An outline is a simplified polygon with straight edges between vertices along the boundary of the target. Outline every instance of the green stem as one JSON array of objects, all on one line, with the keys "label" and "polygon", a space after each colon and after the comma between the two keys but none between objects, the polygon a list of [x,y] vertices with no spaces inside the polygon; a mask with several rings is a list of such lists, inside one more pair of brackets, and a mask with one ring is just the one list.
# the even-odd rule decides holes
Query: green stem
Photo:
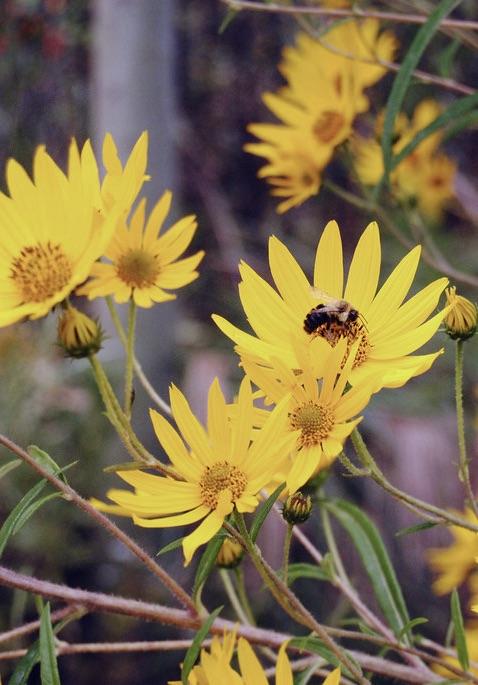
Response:
[{"label": "green stem", "polygon": [[246,615],[247,615],[248,621],[251,625],[256,625],[255,617],[250,604],[245,585],[244,573],[241,565],[234,569],[237,583],[237,590],[241,604]]},{"label": "green stem", "polygon": [[[171,409],[167,402],[157,393],[144,372],[140,363],[133,353],[133,365],[134,371],[137,377],[147,394],[161,410],[164,413],[170,416],[172,415]],[[113,302],[112,298],[109,295],[106,299],[107,304],[113,324],[124,347],[127,348],[127,336]]]},{"label": "green stem", "polygon": [[283,557],[283,581],[286,586],[288,586],[288,578],[289,558],[290,554],[291,542],[293,531],[293,524],[288,523],[287,526],[284,540]]},{"label": "green stem", "polygon": [[129,303],[127,335],[125,372],[124,393],[124,413],[127,419],[131,419],[131,411],[133,399],[133,373],[134,347],[137,309],[133,298],[131,298]]},{"label": "green stem", "polygon": [[358,430],[355,428],[351,435],[352,441],[357,455],[364,465],[368,467],[373,464],[370,475],[372,479],[386,491],[397,499],[401,501],[408,507],[426,519],[438,523],[445,523],[455,525],[474,532],[478,532],[478,525],[472,523],[450,511],[446,511],[412,496],[402,491],[391,484],[386,478],[376,464],[366,446]]},{"label": "green stem", "polygon": [[321,505],[320,510],[324,532],[328,548],[331,554],[337,572],[342,581],[349,583],[349,580],[341,559],[335,540],[328,513],[325,507]]},{"label": "green stem", "polygon": [[457,340],[455,347],[455,392],[459,457],[459,478],[463,483],[470,505],[478,518],[478,510],[477,505],[471,485],[468,463],[465,436],[465,426],[463,404],[463,361],[464,349],[462,340]]},{"label": "green stem", "polygon": [[152,454],[144,447],[134,432],[119,403],[103,368],[96,355],[91,355],[89,358],[93,373],[96,382],[106,410],[107,415],[129,453],[134,460],[142,463],[158,470],[164,474],[177,478],[177,474],[171,469],[164,465]]},{"label": "green stem", "polygon": [[350,658],[332,638],[327,631],[312,615],[294,594],[277,575],[262,556],[259,550],[250,537],[243,516],[236,511],[235,516],[236,525],[246,545],[247,550],[259,574],[280,606],[297,622],[315,632],[324,643],[333,653],[344,667],[347,668],[360,685],[370,685],[369,681],[364,677],[359,666],[354,662]]},{"label": "green stem", "polygon": [[229,571],[221,567],[220,572],[220,576],[225,590],[231,604],[238,618],[243,624],[247,625],[249,621],[239,599],[231,579]]}]

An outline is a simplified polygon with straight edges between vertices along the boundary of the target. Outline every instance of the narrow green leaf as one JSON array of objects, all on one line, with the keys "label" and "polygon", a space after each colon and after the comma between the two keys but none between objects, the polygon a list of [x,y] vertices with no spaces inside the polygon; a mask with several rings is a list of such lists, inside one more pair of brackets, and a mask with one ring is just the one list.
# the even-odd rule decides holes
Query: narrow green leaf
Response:
[{"label": "narrow green leaf", "polygon": [[28,520],[25,516],[31,505],[36,499],[44,488],[47,481],[43,478],[25,494],[12,510],[4,522],[0,530],[0,558],[8,541],[12,535],[20,529],[20,522]]},{"label": "narrow green leaf", "polygon": [[202,555],[198,565],[193,585],[193,600],[194,602],[198,592],[200,590],[213,569],[219,551],[226,535],[222,528],[208,543]]},{"label": "narrow green leaf", "polygon": [[337,519],[349,534],[352,539],[371,582],[377,600],[389,624],[397,636],[410,620],[401,589],[394,570],[377,528],[361,509],[350,503],[343,500],[334,500],[324,504]]},{"label": "narrow green leaf", "polygon": [[39,641],[35,641],[24,656],[19,660],[8,682],[8,685],[28,685],[29,677],[35,665],[39,660]]},{"label": "narrow green leaf", "polygon": [[[306,652],[317,654],[323,658],[328,663],[336,667],[340,666],[342,670],[343,675],[351,677],[350,672],[342,664],[334,653],[327,648],[319,638],[306,636],[308,637],[297,638],[293,638],[289,643],[290,646]],[[342,651],[346,654],[350,661],[356,665],[359,672],[361,672],[361,667],[351,655],[347,651],[342,648]]]},{"label": "narrow green leaf", "polygon": [[300,578],[308,578],[323,581],[331,581],[330,575],[319,566],[306,563],[296,563],[294,564],[290,564],[288,568],[288,574],[289,584]]},{"label": "narrow green leaf", "polygon": [[435,522],[427,521],[415,525],[398,530],[395,534],[395,537],[400,537],[432,528],[440,524]]},{"label": "narrow green leaf", "polygon": [[414,71],[427,47],[434,35],[442,20],[459,4],[460,0],[442,0],[430,14],[428,19],[417,31],[403,60],[399,71],[394,80],[387,103],[386,108],[382,139],[382,150],[384,166],[384,175],[377,187],[375,192],[376,198],[381,187],[388,179],[391,167],[392,157],[392,145],[395,120],[402,107],[405,96]]},{"label": "narrow green leaf", "polygon": [[397,636],[398,641],[405,635],[409,632],[415,627],[429,622],[429,619],[422,617],[417,617],[417,618],[410,620],[403,628]]},{"label": "narrow green leaf", "polygon": [[148,468],[147,466],[133,461],[118,463],[103,468],[103,472],[107,473],[120,471],[139,470]]},{"label": "narrow green leaf", "polygon": [[399,163],[415,150],[420,143],[432,134],[448,125],[456,122],[457,118],[468,114],[478,106],[478,93],[474,93],[458,100],[453,103],[427,126],[418,132],[412,140],[391,160],[390,167],[390,171],[394,169]]},{"label": "narrow green leaf", "polygon": [[45,470],[54,475],[58,475],[61,480],[65,483],[67,483],[66,478],[62,472],[64,469],[56,463],[50,455],[46,452],[35,445],[29,445],[27,449],[28,454],[40,464]]},{"label": "narrow green leaf", "polygon": [[316,669],[323,665],[325,659],[321,658],[313,662],[311,666],[307,669],[298,673],[294,679],[294,685],[307,685],[315,673]]},{"label": "narrow green leaf", "polygon": [[188,677],[196,661],[197,661],[202,643],[207,635],[211,626],[216,618],[224,607],[221,605],[211,613],[196,634],[192,643],[186,653],[183,664],[181,678],[183,685],[188,685]]},{"label": "narrow green leaf", "polygon": [[19,466],[22,462],[23,461],[19,459],[15,459],[6,463],[1,467],[0,468],[0,479],[6,475],[12,470]]},{"label": "narrow green leaf", "polygon": [[55,639],[51,623],[50,606],[48,602],[42,611],[40,619],[39,644],[40,652],[40,665],[41,681],[42,685],[61,685],[58,668],[55,645]]},{"label": "narrow green leaf", "polygon": [[229,7],[219,27],[218,32],[219,36],[223,34],[236,17],[238,13],[238,10],[231,7]]},{"label": "narrow green leaf", "polygon": [[185,536],[183,536],[179,538],[174,540],[163,547],[156,553],[156,556],[160,556],[164,554],[180,547]]},{"label": "narrow green leaf", "polygon": [[461,43],[459,39],[455,38],[456,39],[452,40],[446,48],[442,50],[437,59],[438,69],[440,77],[449,78],[452,70],[454,58],[455,58],[457,53],[461,46]]},{"label": "narrow green leaf", "polygon": [[464,130],[472,130],[478,128],[478,110],[474,110],[469,112],[458,118],[448,126],[444,133],[443,143],[445,143]]},{"label": "narrow green leaf", "polygon": [[469,658],[464,627],[464,625],[459,596],[455,587],[451,594],[451,614],[455,636],[455,641],[459,663],[466,672],[469,668]]},{"label": "narrow green leaf", "polygon": [[252,523],[250,530],[250,536],[253,542],[255,542],[258,534],[268,514],[281,493],[285,487],[285,483],[281,483],[274,491],[261,505],[258,509],[258,512]]}]

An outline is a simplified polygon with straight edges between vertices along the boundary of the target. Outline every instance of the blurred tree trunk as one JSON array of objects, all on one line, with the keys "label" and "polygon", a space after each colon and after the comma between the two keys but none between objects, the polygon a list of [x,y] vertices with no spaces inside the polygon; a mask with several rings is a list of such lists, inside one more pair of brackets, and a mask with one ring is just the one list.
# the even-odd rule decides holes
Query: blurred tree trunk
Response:
[{"label": "blurred tree trunk", "polygon": [[[149,154],[148,169],[153,179],[146,183],[144,189],[150,208],[166,188],[174,189],[176,181],[176,158],[174,144],[174,129],[176,118],[176,96],[174,88],[174,76],[175,36],[173,18],[173,0],[94,0],[93,6],[92,29],[92,78],[90,105],[92,137],[99,152],[106,131],[113,134],[123,161],[141,132],[147,128],[149,132]],[[177,314],[175,303],[168,303],[138,313],[138,328],[137,353],[146,372],[155,386],[164,395],[172,373],[167,367],[173,347],[174,325]],[[138,392],[135,410],[136,419],[146,419],[147,413],[141,410],[152,403],[148,400],[141,400],[142,392]],[[115,357],[122,355],[122,350],[110,341],[108,348]],[[107,315],[105,310],[104,317],[106,323]]]}]

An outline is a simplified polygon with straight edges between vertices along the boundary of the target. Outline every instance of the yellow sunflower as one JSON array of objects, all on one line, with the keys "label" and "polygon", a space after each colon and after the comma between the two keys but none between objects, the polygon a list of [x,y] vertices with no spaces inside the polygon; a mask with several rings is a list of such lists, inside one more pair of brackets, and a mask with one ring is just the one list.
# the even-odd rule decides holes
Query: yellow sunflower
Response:
[{"label": "yellow sunflower", "polygon": [[[424,139],[416,148],[393,169],[390,178],[395,195],[402,200],[415,203],[422,214],[432,221],[438,221],[446,207],[455,195],[454,185],[456,173],[456,163],[446,155],[436,151],[443,137],[443,132],[439,131]],[[366,185],[375,185],[381,178],[384,172],[382,150],[379,141],[383,126],[383,114],[377,117],[376,133],[377,139],[361,137],[357,135],[352,139],[351,148],[354,159],[354,167],[360,182]],[[416,135],[433,121],[440,113],[441,109],[436,101],[427,99],[417,105],[410,121],[402,112],[395,123],[395,133],[396,139],[393,146],[393,153],[397,154],[406,147]]]},{"label": "yellow sunflower", "polygon": [[250,355],[267,363],[279,358],[291,369],[301,368],[296,352],[297,345],[323,336],[332,347],[342,338],[346,338],[350,347],[358,340],[358,349],[349,381],[353,384],[361,382],[371,374],[377,377],[377,390],[381,387],[400,387],[413,377],[427,371],[442,350],[431,354],[416,356],[410,354],[429,341],[439,327],[444,315],[443,310],[426,320],[436,307],[440,296],[448,282],[445,277],[436,280],[404,302],[414,279],[420,256],[420,245],[413,248],[399,263],[377,292],[381,258],[379,229],[375,222],[370,223],[359,240],[352,259],[346,284],[343,275],[342,241],[337,223],[331,220],[327,225],[318,243],[312,288],[304,273],[285,245],[274,236],[269,241],[269,263],[277,291],[244,262],[239,267],[242,279],[238,289],[242,305],[255,335],[244,332],[218,315],[213,315],[213,319],[222,331],[236,343],[240,356]]},{"label": "yellow sunflower", "polygon": [[121,218],[113,238],[104,254],[110,263],[98,262],[92,266],[90,274],[92,279],[78,290],[78,294],[87,295],[89,299],[113,294],[116,301],[121,303],[133,298],[137,306],[149,308],[155,303],[175,299],[176,295],[167,291],[185,286],[199,277],[196,268],[204,256],[204,252],[200,251],[185,259],[177,259],[188,247],[196,231],[197,223],[194,215],[187,216],[178,221],[166,233],[159,234],[170,208],[172,197],[171,191],[166,191],[158,202],[145,223],[146,200],[144,199],[138,204],[128,224],[125,218]]},{"label": "yellow sunflower", "polygon": [[242,366],[252,381],[265,395],[267,401],[278,402],[288,393],[292,395],[289,405],[289,431],[299,431],[295,450],[286,467],[287,492],[294,493],[317,472],[329,466],[342,451],[344,442],[362,418],[356,416],[368,403],[376,385],[374,377],[345,391],[358,348],[357,342],[346,359],[347,343],[345,339],[340,340],[335,347],[331,347],[323,338],[317,337],[308,345],[296,350],[301,372],[292,371],[279,359],[272,359],[269,367],[243,356]]},{"label": "yellow sunflower", "polygon": [[269,124],[252,124],[247,129],[259,138],[261,142],[246,144],[243,149],[253,154],[264,158],[268,161],[258,172],[258,177],[266,180],[272,188],[271,195],[280,198],[285,198],[277,205],[277,212],[281,214],[296,206],[301,205],[304,201],[318,193],[321,185],[321,172],[325,162],[324,152],[328,153],[330,158],[334,148],[321,148],[310,131],[301,131],[285,125]]},{"label": "yellow sunflower", "polygon": [[0,192],[0,326],[6,326],[26,317],[35,319],[46,315],[50,309],[67,297],[75,287],[86,279],[94,262],[101,256],[111,239],[118,217],[125,209],[125,200],[114,203],[106,210],[102,201],[97,164],[89,141],[86,142],[80,154],[74,140],[69,147],[68,174],[64,174],[47,153],[43,145],[34,154],[33,181],[17,161],[10,159],[7,164],[6,174],[9,196]]},{"label": "yellow sunflower", "polygon": [[[438,595],[449,593],[464,582],[475,567],[478,554],[478,534],[458,526],[452,526],[448,528],[454,539],[450,546],[441,548],[434,548],[427,550],[427,559],[431,568],[438,575],[432,586],[433,591]],[[475,515],[471,509],[467,509],[463,512],[459,514],[470,522],[476,524],[477,520]]]},{"label": "yellow sunflower", "polygon": [[352,20],[340,22],[316,39],[305,33],[299,33],[295,46],[285,48],[279,69],[289,85],[283,91],[284,96],[300,102],[310,99],[321,100],[322,73],[334,85],[337,93],[347,90],[356,115],[369,109],[369,102],[363,93],[364,89],[373,85],[386,74],[386,67],[379,63],[391,61],[397,48],[396,37],[390,31],[380,32],[380,24],[376,19],[368,18],[362,21]]},{"label": "yellow sunflower", "polygon": [[[263,668],[248,641],[241,636],[237,642],[237,652],[240,674],[231,666],[236,640],[235,633],[226,633],[221,641],[217,636],[213,637],[209,653],[204,647],[201,651],[200,665],[195,666],[190,673],[188,680],[189,685],[268,685],[269,681]],[[291,665],[286,651],[287,641],[280,648],[276,665],[275,680],[275,685],[293,685],[293,675]],[[339,685],[341,669],[337,668],[328,675],[322,685]],[[169,685],[181,685],[181,681],[169,681]]]},{"label": "yellow sunflower", "polygon": [[157,436],[182,481],[136,471],[117,472],[120,477],[135,488],[135,492],[111,489],[106,495],[120,507],[120,513],[129,512],[137,526],[154,528],[173,527],[192,523],[204,519],[200,525],[182,540],[185,562],[189,563],[196,549],[209,540],[220,530],[225,518],[235,509],[241,513],[253,511],[258,504],[259,493],[281,467],[296,442],[297,435],[286,431],[288,397],[278,404],[252,442],[253,422],[253,399],[249,381],[244,379],[240,387],[235,416],[229,419],[227,405],[217,380],[210,387],[208,403],[208,426],[206,431],[193,414],[186,399],[176,387],[172,386],[170,393],[172,412],[182,437],[161,415],[151,409],[151,418]]}]

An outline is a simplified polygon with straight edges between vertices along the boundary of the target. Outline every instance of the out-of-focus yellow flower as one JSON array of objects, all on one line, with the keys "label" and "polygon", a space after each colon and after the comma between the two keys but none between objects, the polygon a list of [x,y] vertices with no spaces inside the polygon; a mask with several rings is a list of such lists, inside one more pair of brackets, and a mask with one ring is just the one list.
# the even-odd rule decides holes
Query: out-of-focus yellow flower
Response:
[{"label": "out-of-focus yellow flower", "polygon": [[138,306],[149,308],[155,303],[175,299],[176,295],[167,291],[185,286],[199,277],[196,268],[204,256],[204,252],[200,251],[185,259],[178,259],[189,245],[196,231],[197,223],[194,216],[187,216],[177,222],[162,235],[158,235],[170,208],[172,197],[171,192],[167,191],[156,204],[145,223],[146,199],[139,203],[128,224],[123,216],[120,221],[113,238],[104,255],[111,263],[99,262],[93,265],[90,274],[91,280],[78,290],[79,294],[86,295],[91,299],[112,294],[118,303],[125,302],[132,298]]},{"label": "out-of-focus yellow flower", "polygon": [[[454,182],[456,171],[456,164],[446,155],[437,151],[443,136],[440,130],[426,138],[392,170],[390,178],[393,191],[398,198],[407,202],[413,201],[421,213],[432,221],[439,221],[445,207],[455,195]],[[383,112],[377,117],[376,128],[377,139],[354,136],[351,143],[351,150],[354,157],[354,167],[360,181],[365,185],[376,185],[382,176],[384,169],[381,145],[378,141],[383,127]],[[408,143],[440,114],[440,106],[433,100],[423,100],[415,109],[411,121],[402,112],[397,118],[395,125],[395,141],[393,145],[393,151],[395,155],[405,148]]]},{"label": "out-of-focus yellow flower", "polygon": [[254,511],[259,502],[260,492],[281,469],[297,439],[297,434],[287,431],[287,397],[272,411],[261,430],[253,434],[253,400],[250,382],[246,379],[241,383],[236,410],[231,418],[217,378],[209,389],[207,432],[192,412],[184,395],[173,385],[170,391],[172,413],[182,437],[167,420],[155,411],[150,412],[155,432],[181,480],[135,471],[118,471],[118,476],[135,488],[134,492],[116,489],[108,491],[107,496],[124,510],[128,511],[137,525],[150,528],[160,528],[180,526],[202,521],[200,525],[183,539],[184,563],[188,564],[197,548],[211,539],[220,529],[225,519],[234,509],[242,513]]},{"label": "out-of-focus yellow flower", "polygon": [[316,40],[305,34],[298,34],[296,46],[285,48],[279,69],[288,83],[277,94],[266,93],[263,98],[266,105],[282,123],[278,124],[251,124],[247,129],[261,141],[247,144],[245,150],[268,160],[257,176],[266,179],[273,188],[272,195],[284,198],[276,209],[280,214],[300,204],[319,190],[322,171],[330,161],[336,147],[350,137],[355,116],[368,108],[368,100],[363,93],[363,89],[375,83],[385,72],[384,66],[377,66],[377,60],[390,58],[395,48],[394,37],[386,32],[379,35],[379,24],[374,19],[361,22],[352,20],[341,23]]},{"label": "out-of-focus yellow flower", "polygon": [[240,543],[230,536],[228,536],[224,539],[216,559],[216,565],[221,568],[225,568],[229,569],[234,568],[240,563],[244,554],[244,550]]},{"label": "out-of-focus yellow flower", "polygon": [[[350,348],[358,341],[358,349],[349,381],[354,385],[363,382],[370,374],[377,377],[377,387],[400,387],[413,377],[427,371],[442,350],[431,354],[412,356],[413,352],[430,340],[442,322],[444,313],[440,312],[428,320],[448,282],[446,278],[436,280],[404,302],[414,279],[420,256],[420,246],[415,247],[402,259],[382,286],[378,287],[381,259],[380,237],[377,224],[373,222],[366,228],[357,245],[349,270],[348,279],[344,282],[342,244],[338,223],[331,221],[327,225],[317,246],[313,283],[314,289],[287,247],[273,236],[269,243],[269,263],[277,291],[244,262],[239,267],[242,278],[239,288],[241,302],[254,334],[246,333],[219,316],[213,314],[213,319],[222,331],[236,343],[238,352],[242,357],[248,355],[267,364],[278,358],[290,369],[301,369],[297,353],[301,346],[314,344],[316,338],[324,338],[332,347],[345,337]],[[306,326],[306,317],[316,319],[316,326]]]},{"label": "out-of-focus yellow flower", "polygon": [[389,31],[380,32],[380,24],[376,19],[368,18],[360,21],[355,19],[339,22],[328,31],[316,39],[303,32],[297,38],[296,47],[285,47],[279,69],[288,83],[283,92],[288,97],[300,102],[308,97],[321,102],[320,86],[322,73],[334,85],[337,92],[346,91],[348,97],[352,98],[355,113],[361,113],[369,109],[369,102],[363,91],[377,82],[386,72],[386,66],[379,63],[391,61],[397,48],[396,37]]},{"label": "out-of-focus yellow flower", "polygon": [[475,334],[477,325],[478,313],[476,305],[465,297],[456,294],[456,287],[450,287],[445,290],[448,305],[451,307],[444,319],[446,330],[452,339],[456,339],[465,340]]},{"label": "out-of-focus yellow flower", "polygon": [[[248,641],[241,636],[237,642],[237,653],[239,665],[239,673],[230,664],[234,651],[236,640],[235,633],[226,633],[221,641],[217,636],[213,637],[209,653],[206,649],[201,649],[200,664],[194,667],[189,675],[188,681],[189,685],[268,685],[268,680],[264,670]],[[286,652],[287,643],[283,643],[279,651],[276,666],[275,685],[293,685],[293,677],[291,665]],[[341,669],[337,668],[329,674],[322,685],[339,685]],[[169,685],[181,685],[181,681],[169,681]]]},{"label": "out-of-focus yellow flower", "polygon": [[[438,575],[432,586],[433,591],[438,595],[447,594],[464,582],[475,565],[475,561],[478,554],[478,533],[456,526],[451,526],[448,528],[454,539],[453,543],[448,547],[440,548],[434,548],[427,550],[427,558],[430,566]],[[477,520],[475,515],[471,509],[466,509],[465,512],[456,512],[470,522],[476,524]]]}]

